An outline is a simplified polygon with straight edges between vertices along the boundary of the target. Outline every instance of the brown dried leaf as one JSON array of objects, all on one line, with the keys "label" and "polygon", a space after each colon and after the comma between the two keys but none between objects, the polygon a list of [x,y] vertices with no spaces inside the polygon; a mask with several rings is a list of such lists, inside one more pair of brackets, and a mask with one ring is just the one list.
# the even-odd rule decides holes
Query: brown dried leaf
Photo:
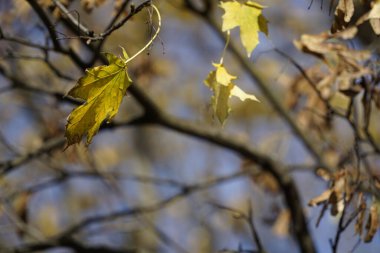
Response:
[{"label": "brown dried leaf", "polygon": [[24,192],[19,195],[13,200],[12,206],[16,214],[23,222],[27,223],[27,208],[31,194],[30,192]]},{"label": "brown dried leaf", "polygon": [[325,54],[331,51],[331,50],[325,42],[329,37],[330,36],[326,33],[323,33],[316,35],[302,34],[300,40],[298,40],[294,41],[295,46],[301,51],[306,53],[311,54],[323,60],[324,60],[324,54]]},{"label": "brown dried leaf", "polygon": [[339,212],[339,207],[338,203],[339,205],[338,194],[334,191],[333,191],[330,196],[328,201],[331,205],[331,207],[330,211],[332,216],[336,216]]},{"label": "brown dried leaf", "polygon": [[371,242],[373,238],[377,231],[379,224],[378,213],[377,209],[377,205],[376,203],[372,203],[372,205],[370,209],[370,213],[368,218],[366,226],[367,232],[366,237],[365,235],[364,242],[366,243]]},{"label": "brown dried leaf", "polygon": [[332,26],[331,31],[334,33],[345,29],[350,21],[354,13],[354,5],[353,0],[339,0],[339,1],[334,14],[334,22]]},{"label": "brown dried leaf", "polygon": [[[26,224],[28,223],[28,206],[31,195],[31,193],[29,192],[24,192],[20,194],[13,200],[12,205],[14,211],[17,216],[20,220]],[[18,235],[22,237],[24,235],[24,231],[20,229],[17,229],[17,231]]]},{"label": "brown dried leaf", "polygon": [[[301,51],[306,53],[311,54],[323,60],[328,62],[329,57],[335,57],[339,56],[343,59],[333,59],[337,62],[340,60],[348,60],[351,64],[359,61],[363,61],[368,59],[371,57],[371,53],[369,51],[359,50],[355,50],[348,48],[345,44],[341,43],[337,43],[336,41],[331,41],[331,39],[342,39],[346,38],[350,35],[354,34],[355,29],[349,31],[333,34],[323,33],[315,35],[303,34],[299,40],[294,41],[295,46]],[[355,66],[358,64],[354,64]]]},{"label": "brown dried leaf", "polygon": [[323,193],[316,197],[315,197],[309,201],[308,205],[311,206],[315,206],[321,204],[330,199],[331,193],[332,195],[332,191],[333,190],[329,189],[323,192]]},{"label": "brown dried leaf", "polygon": [[275,194],[279,192],[279,187],[276,179],[269,173],[264,171],[261,171],[256,174],[255,173],[252,177],[253,182],[256,184],[265,191],[271,193]]},{"label": "brown dried leaf", "polygon": [[374,186],[378,189],[380,189],[380,181],[379,177],[375,176],[374,179]]},{"label": "brown dried leaf", "polygon": [[368,20],[375,34],[380,35],[380,3],[379,1],[375,2],[374,1],[370,4],[372,5],[372,9],[368,12],[363,15],[356,21],[355,25],[358,26],[362,24]]},{"label": "brown dried leaf", "polygon": [[380,19],[370,19],[369,22],[373,30],[376,35],[380,35]]},{"label": "brown dried leaf", "polygon": [[361,87],[356,85],[356,86],[349,87],[346,89],[339,89],[340,92],[346,96],[350,97],[354,97],[359,94],[362,88]]},{"label": "brown dried leaf", "polygon": [[327,170],[323,168],[319,168],[316,170],[316,174],[326,181],[328,181],[332,179],[331,173]]},{"label": "brown dried leaf", "polygon": [[378,1],[374,1],[373,0],[372,5],[373,3],[372,8],[368,15],[368,18],[373,19],[380,19],[380,2]]},{"label": "brown dried leaf", "polygon": [[[297,113],[297,120],[303,127],[309,131],[314,130],[318,132],[322,129],[328,130],[331,126],[328,117],[320,117],[321,114],[325,115],[328,113],[326,105],[320,100],[317,94],[308,81],[303,75],[298,75],[290,85],[290,87],[287,91],[286,104],[293,110]],[[313,84],[318,84],[323,78],[326,74],[325,72],[321,71],[320,67],[316,66],[306,70],[305,71]],[[310,113],[310,108],[314,108],[312,109],[319,112],[317,113]],[[319,85],[316,85],[318,89],[320,89]]]},{"label": "brown dried leaf", "polygon": [[104,0],[81,0],[82,7],[84,8],[86,12],[91,12],[94,8],[98,7],[104,3],[106,1]]},{"label": "brown dried leaf", "polygon": [[272,228],[274,234],[281,237],[285,237],[289,235],[289,227],[291,219],[290,212],[288,209],[285,209],[280,212]]},{"label": "brown dried leaf", "polygon": [[336,38],[340,38],[345,40],[354,38],[358,31],[358,28],[355,26],[348,28],[334,34],[334,35]]},{"label": "brown dried leaf", "polygon": [[363,196],[363,193],[359,193],[359,198],[358,202],[359,204],[358,209],[361,211],[359,211],[355,225],[355,234],[357,234],[360,236],[362,235],[364,219],[365,217],[366,206],[366,202]]},{"label": "brown dried leaf", "polygon": [[338,86],[338,89],[346,90],[354,86],[356,80],[366,75],[371,74],[371,70],[367,67],[363,65],[363,62],[367,60],[371,57],[371,53],[369,51],[361,50],[356,50],[348,48],[345,44],[337,42],[336,39],[347,38],[347,33],[343,32],[331,35],[326,33],[315,35],[302,35],[300,40],[294,42],[295,46],[300,50],[304,52],[315,56],[322,60],[327,65],[329,73],[322,79],[318,85],[318,89],[322,89],[325,85],[328,87],[327,94],[335,93],[334,85]]}]

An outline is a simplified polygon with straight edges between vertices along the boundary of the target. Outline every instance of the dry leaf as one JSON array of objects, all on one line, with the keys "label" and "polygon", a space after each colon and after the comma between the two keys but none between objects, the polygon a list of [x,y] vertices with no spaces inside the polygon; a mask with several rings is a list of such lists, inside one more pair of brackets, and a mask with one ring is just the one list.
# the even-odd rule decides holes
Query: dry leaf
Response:
[{"label": "dry leaf", "polygon": [[332,180],[331,179],[332,177],[330,172],[327,170],[323,168],[319,168],[316,170],[316,174],[320,177],[326,181]]},{"label": "dry leaf", "polygon": [[[30,197],[33,195],[28,191],[24,192],[23,192],[20,194],[13,200],[12,205],[14,211],[17,216],[20,220],[26,224],[29,222],[28,215],[28,206],[30,199]],[[17,232],[19,236],[23,236],[24,233],[25,232],[19,229],[18,228]]]},{"label": "dry leaf", "polygon": [[367,233],[364,239],[365,244],[366,243],[371,242],[373,238],[376,233],[379,226],[379,221],[378,216],[377,205],[376,203],[372,203],[370,210],[370,211],[366,226]]},{"label": "dry leaf", "polygon": [[334,216],[338,214],[342,209],[342,204],[344,203],[343,198],[343,197],[347,190],[348,189],[347,184],[348,179],[345,177],[350,176],[352,176],[346,171],[348,170],[341,170],[332,175],[332,186],[321,194],[316,197],[315,197],[309,201],[308,205],[311,206],[315,206],[324,203],[330,204],[331,206],[331,214]]},{"label": "dry leaf", "polygon": [[254,183],[256,184],[263,189],[263,190],[274,194],[279,193],[279,186],[276,179],[269,173],[265,171],[261,171],[256,174],[255,174],[251,177]]},{"label": "dry leaf", "polygon": [[354,4],[353,0],[339,0],[339,1],[334,14],[334,21],[331,30],[333,33],[344,30],[347,26],[351,20],[352,17],[354,13]]},{"label": "dry leaf", "polygon": [[287,209],[283,209],[285,210],[281,210],[280,214],[278,215],[276,220],[272,228],[274,234],[281,237],[285,237],[289,235],[289,227],[291,219],[291,215],[289,210]]},{"label": "dry leaf", "polygon": [[311,206],[315,206],[323,203],[328,200],[329,200],[331,193],[332,195],[332,191],[333,190],[329,189],[323,192],[323,193],[316,197],[315,197],[309,201],[308,205]]},{"label": "dry leaf", "polygon": [[[371,69],[370,69],[363,64],[371,57],[371,53],[369,51],[361,50],[356,50],[348,48],[345,44],[336,42],[336,39],[341,39],[346,38],[350,32],[344,32],[331,35],[331,34],[324,33],[316,35],[302,35],[300,40],[294,42],[295,46],[300,50],[306,53],[316,56],[324,62],[328,68],[329,74],[327,74],[323,80],[329,80],[325,83],[328,88],[329,86],[330,93],[335,93],[334,85],[338,86],[338,90],[344,90],[355,89],[355,82],[363,77],[372,73]],[[321,89],[322,83],[318,83],[318,88]]]},{"label": "dry leaf", "polygon": [[368,18],[371,19],[380,19],[380,1],[376,1],[378,2],[372,2],[374,3],[372,7],[370,13],[369,11]]},{"label": "dry leaf", "polygon": [[359,204],[358,209],[360,209],[355,225],[355,234],[357,234],[360,236],[362,235],[364,219],[365,217],[366,206],[366,202],[364,198],[363,193],[359,193],[359,198],[358,202]]},{"label": "dry leaf", "polygon": [[368,15],[369,22],[375,34],[380,35],[380,3],[378,0],[373,6],[371,10]]},{"label": "dry leaf", "polygon": [[370,19],[369,21],[371,26],[373,30],[376,35],[380,35],[380,19]]},{"label": "dry leaf", "polygon": [[104,0],[81,0],[82,7],[84,8],[86,12],[91,12],[94,8],[98,7],[104,3],[106,1]]},{"label": "dry leaf", "polygon": [[340,211],[339,208],[340,210],[338,203],[339,203],[338,196],[337,192],[333,191],[330,196],[328,202],[329,200],[329,204],[331,204],[331,210],[330,208],[331,214],[332,216],[336,216],[339,212]]}]

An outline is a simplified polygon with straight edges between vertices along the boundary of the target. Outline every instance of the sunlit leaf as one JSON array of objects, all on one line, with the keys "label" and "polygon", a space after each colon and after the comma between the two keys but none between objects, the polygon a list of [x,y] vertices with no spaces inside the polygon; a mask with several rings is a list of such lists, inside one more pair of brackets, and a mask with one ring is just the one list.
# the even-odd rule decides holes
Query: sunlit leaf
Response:
[{"label": "sunlit leaf", "polygon": [[129,56],[126,51],[124,47],[120,46],[120,47],[122,50],[124,60],[130,59],[129,58]]},{"label": "sunlit leaf", "polygon": [[212,102],[211,102],[213,109],[214,113],[222,125],[225,122],[231,109],[229,104],[229,100],[231,96],[235,96],[244,101],[248,99],[250,100],[259,101],[254,95],[246,93],[234,84],[231,82],[236,79],[236,76],[230,75],[222,64],[218,64],[212,63],[216,69],[210,72],[204,82],[213,92]]},{"label": "sunlit leaf", "polygon": [[225,85],[217,81],[217,71],[215,70],[216,71],[211,71],[205,81],[205,84],[212,90],[213,94],[212,100],[211,102],[214,113],[220,122],[223,124],[226,118],[227,118],[230,111],[229,102],[230,93],[232,84],[230,85]]},{"label": "sunlit leaf", "polygon": [[380,19],[380,1],[377,1],[373,6],[369,14],[369,19]]},{"label": "sunlit leaf", "polygon": [[373,6],[368,16],[370,24],[372,28],[375,33],[375,34],[380,35],[380,1],[377,1]]},{"label": "sunlit leaf", "polygon": [[100,126],[105,120],[109,121],[117,114],[122,99],[131,83],[132,82],[128,75],[126,65],[123,60],[111,54],[106,54],[109,64],[88,69],[86,75],[78,80],[77,84],[69,91],[68,95],[85,100],[86,102],[73,110],[69,116],[67,122],[65,136],[69,145],[80,142],[83,136],[87,135],[87,145],[90,144],[93,137],[98,131]]},{"label": "sunlit leaf", "polygon": [[234,96],[238,98],[242,101],[249,100],[259,101],[255,95],[251,94],[249,94],[245,92],[237,86],[234,86],[231,91],[231,95]]},{"label": "sunlit leaf", "polygon": [[259,37],[258,32],[262,32],[268,35],[267,21],[262,14],[263,6],[257,3],[251,1],[247,1],[246,3],[242,4],[236,1],[231,1],[227,2],[222,2],[220,6],[225,12],[223,18],[222,30],[227,31],[232,29],[236,27],[240,27],[240,36],[242,43],[246,50],[249,57],[254,49],[255,49],[259,42]]}]

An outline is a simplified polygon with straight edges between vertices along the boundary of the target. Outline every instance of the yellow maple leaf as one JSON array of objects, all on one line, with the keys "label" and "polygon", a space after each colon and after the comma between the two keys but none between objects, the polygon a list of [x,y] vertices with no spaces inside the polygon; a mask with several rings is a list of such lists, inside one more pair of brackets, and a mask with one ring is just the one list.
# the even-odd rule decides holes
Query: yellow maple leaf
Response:
[{"label": "yellow maple leaf", "polygon": [[235,1],[230,1],[228,2],[222,2],[220,6],[225,12],[222,18],[223,18],[222,31],[227,31],[232,29],[236,27],[240,27],[240,36],[242,43],[246,50],[249,58],[254,49],[255,49],[259,42],[259,37],[258,32],[262,32],[268,35],[267,21],[263,15],[262,16],[262,11],[265,7],[255,2],[249,1],[243,4]]},{"label": "yellow maple leaf", "polygon": [[231,96],[235,96],[244,101],[247,99],[257,101],[259,101],[254,95],[246,93],[237,86],[231,82],[236,79],[236,76],[230,75],[222,64],[213,63],[213,65],[216,69],[210,72],[204,82],[213,92],[213,96],[211,102],[214,113],[222,125],[223,125],[228,116],[231,109],[229,104],[229,100]]},{"label": "yellow maple leaf", "polygon": [[[69,91],[68,95],[87,101],[73,110],[70,114],[67,121],[65,136],[67,139],[67,146],[80,142],[83,136],[87,135],[87,145],[91,143],[93,137],[98,131],[101,125],[105,120],[110,121],[117,113],[123,97],[126,93],[127,88],[131,85],[132,82],[128,75],[126,64],[123,59],[111,54],[106,54],[109,64],[88,69],[85,76],[79,79],[76,85]],[[125,53],[123,57],[128,57]]]}]

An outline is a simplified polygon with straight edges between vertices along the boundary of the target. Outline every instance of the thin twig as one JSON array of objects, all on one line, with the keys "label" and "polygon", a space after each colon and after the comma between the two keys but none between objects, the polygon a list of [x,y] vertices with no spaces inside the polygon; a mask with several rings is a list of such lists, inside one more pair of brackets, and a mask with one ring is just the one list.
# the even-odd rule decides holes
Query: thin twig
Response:
[{"label": "thin twig", "polygon": [[265,253],[266,252],[264,249],[256,229],[254,224],[252,206],[250,202],[249,207],[247,215],[243,212],[234,208],[229,207],[216,203],[212,203],[212,205],[220,209],[226,210],[231,212],[233,213],[235,218],[242,219],[248,224],[252,236],[257,248],[257,252],[261,253]]}]

